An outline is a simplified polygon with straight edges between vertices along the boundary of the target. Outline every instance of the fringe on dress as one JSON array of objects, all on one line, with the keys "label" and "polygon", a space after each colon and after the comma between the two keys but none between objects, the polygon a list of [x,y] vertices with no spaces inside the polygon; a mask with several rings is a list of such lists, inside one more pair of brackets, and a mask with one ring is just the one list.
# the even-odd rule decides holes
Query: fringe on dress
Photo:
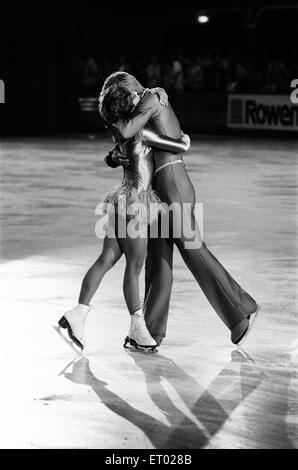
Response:
[{"label": "fringe on dress", "polygon": [[157,219],[160,212],[164,212],[161,201],[158,195],[154,190],[150,188],[147,190],[138,189],[125,182],[118,185],[105,195],[102,202],[113,206],[116,213],[120,216],[126,218],[126,220],[133,220],[137,222],[150,224]]}]

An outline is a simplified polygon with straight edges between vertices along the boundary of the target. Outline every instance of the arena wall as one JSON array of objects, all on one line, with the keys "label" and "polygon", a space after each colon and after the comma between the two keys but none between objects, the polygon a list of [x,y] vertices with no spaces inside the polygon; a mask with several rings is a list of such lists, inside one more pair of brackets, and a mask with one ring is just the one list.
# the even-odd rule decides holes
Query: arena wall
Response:
[{"label": "arena wall", "polygon": [[[291,102],[290,95],[273,95],[209,94],[183,94],[170,96],[171,102],[185,130],[193,131],[230,132],[240,130],[259,131],[298,132],[298,105]],[[97,111],[97,98],[91,97],[79,98],[79,119],[78,126],[81,131],[104,131],[104,124]]]}]

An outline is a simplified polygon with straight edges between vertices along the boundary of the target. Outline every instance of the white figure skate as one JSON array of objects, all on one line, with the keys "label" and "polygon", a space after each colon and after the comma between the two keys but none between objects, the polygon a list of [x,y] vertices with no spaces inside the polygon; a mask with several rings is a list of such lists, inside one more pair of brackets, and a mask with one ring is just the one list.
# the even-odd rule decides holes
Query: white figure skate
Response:
[{"label": "white figure skate", "polygon": [[131,315],[131,324],[129,332],[125,339],[124,348],[128,348],[127,347],[128,342],[132,346],[138,350],[155,352],[157,344],[150,334],[146,326],[144,316],[141,310],[134,313],[136,314]]},{"label": "white figure skate", "polygon": [[92,307],[81,304],[78,304],[77,306],[70,310],[66,312],[62,318],[60,319],[58,323],[61,328],[67,329],[70,338],[77,346],[83,350],[85,346],[84,325],[88,314]]}]

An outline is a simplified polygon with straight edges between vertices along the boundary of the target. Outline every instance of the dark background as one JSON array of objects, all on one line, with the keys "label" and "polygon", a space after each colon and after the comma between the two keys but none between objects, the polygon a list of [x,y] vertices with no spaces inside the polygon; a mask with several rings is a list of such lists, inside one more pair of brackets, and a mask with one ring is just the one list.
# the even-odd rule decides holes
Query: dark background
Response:
[{"label": "dark background", "polygon": [[[78,131],[78,98],[80,91],[78,63],[86,53],[93,54],[99,61],[104,57],[115,63],[123,55],[130,58],[133,73],[134,57],[155,54],[170,57],[176,54],[191,56],[209,49],[216,50],[223,55],[227,50],[243,58],[252,58],[259,67],[271,60],[282,60],[286,63],[298,63],[298,10],[274,10],[261,14],[254,28],[248,27],[245,20],[254,9],[254,5],[298,6],[298,2],[266,1],[254,2],[197,1],[195,7],[185,2],[167,2],[163,1],[151,3],[138,2],[93,2],[86,0],[19,1],[1,2],[0,57],[0,77],[6,84],[6,105],[0,105],[0,132],[6,134],[42,134]],[[197,21],[199,11],[210,10],[211,20],[209,25],[200,26]],[[99,91],[104,77],[100,77],[98,87]],[[241,5],[242,10],[230,10]]]}]

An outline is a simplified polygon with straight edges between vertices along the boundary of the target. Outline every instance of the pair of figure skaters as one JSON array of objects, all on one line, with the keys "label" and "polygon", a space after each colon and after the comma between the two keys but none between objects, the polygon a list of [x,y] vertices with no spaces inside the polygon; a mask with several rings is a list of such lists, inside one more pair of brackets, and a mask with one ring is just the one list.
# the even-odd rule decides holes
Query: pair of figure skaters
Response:
[{"label": "pair of figure skaters", "polygon": [[[231,341],[240,347],[246,337],[260,308],[252,297],[242,289],[212,254],[203,241],[193,211],[183,212],[183,205],[187,204],[194,208],[195,202],[195,191],[185,167],[182,155],[189,149],[190,143],[189,137],[183,134],[178,120],[168,100],[167,94],[162,88],[144,89],[136,78],[125,72],[116,72],[107,78],[100,93],[99,111],[116,144],[104,161],[111,167],[124,166],[123,182],[107,194],[104,201],[115,209],[116,216],[112,230],[107,230],[101,254],[83,278],[78,305],[66,312],[59,321],[59,326],[67,329],[71,340],[82,349],[85,345],[84,326],[86,318],[91,309],[90,302],[107,271],[111,269],[124,253],[126,262],[123,286],[124,295],[131,319],[130,328],[124,343],[138,348],[155,351],[165,337],[173,278],[173,249],[176,244],[184,261],[214,309],[231,332]],[[125,238],[117,236],[119,216],[127,227],[134,218],[142,229],[140,237],[130,236],[128,229]],[[165,238],[161,232],[162,203],[172,207],[169,216],[169,234]],[[145,299],[141,309],[139,289],[139,277],[145,261]],[[159,226],[158,237],[147,236],[149,225],[155,222]],[[190,246],[184,232],[193,233],[193,240]],[[183,213],[184,230],[174,225],[181,224],[181,213]],[[131,212],[131,207],[140,207],[144,209]],[[113,224],[110,217],[108,224]]]}]

